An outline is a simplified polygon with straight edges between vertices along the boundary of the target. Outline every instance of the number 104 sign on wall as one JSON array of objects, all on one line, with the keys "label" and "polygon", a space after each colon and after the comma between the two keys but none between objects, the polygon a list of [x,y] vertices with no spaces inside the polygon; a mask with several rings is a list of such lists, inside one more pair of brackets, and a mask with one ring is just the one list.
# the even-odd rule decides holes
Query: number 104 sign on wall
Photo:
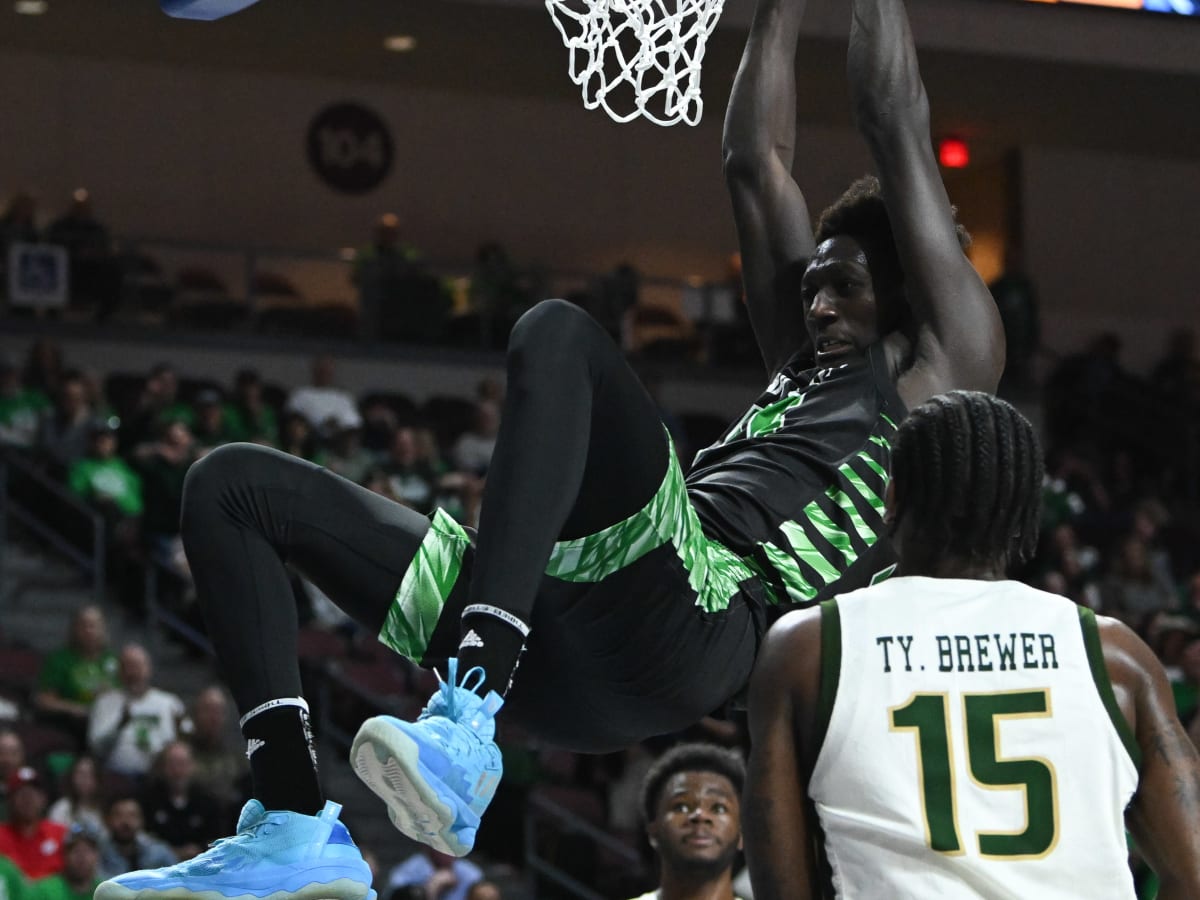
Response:
[{"label": "number 104 sign on wall", "polygon": [[322,181],[337,191],[350,194],[365,194],[375,189],[386,179],[392,167],[394,152],[393,141],[384,121],[370,109],[352,102],[343,102],[326,107],[314,119],[309,128],[307,138],[307,152],[309,163]]}]

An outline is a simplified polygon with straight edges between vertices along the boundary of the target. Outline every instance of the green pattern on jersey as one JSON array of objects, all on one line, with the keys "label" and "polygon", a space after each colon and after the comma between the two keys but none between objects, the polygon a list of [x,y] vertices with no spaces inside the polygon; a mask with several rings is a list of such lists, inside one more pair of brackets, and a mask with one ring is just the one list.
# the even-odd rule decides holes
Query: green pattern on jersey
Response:
[{"label": "green pattern on jersey", "polygon": [[[779,529],[790,547],[785,549],[765,541],[760,546],[787,590],[787,600],[801,603],[813,600],[822,588],[841,576],[858,558],[850,533],[832,520],[823,508],[820,500],[813,500],[804,508],[800,521],[784,522]],[[854,465],[865,466],[887,482],[889,475],[866,449],[838,468],[841,484],[830,487],[823,496],[846,514],[854,534],[868,549],[878,541],[880,535],[863,517],[854,503],[853,493],[880,517],[885,509],[882,497],[867,484]],[[813,540],[815,536],[822,537],[841,557],[829,559]],[[890,442],[875,434],[869,442],[890,451]],[[815,575],[815,579],[806,576],[798,561],[806,564]],[[896,423],[881,413],[881,419],[894,429]]]},{"label": "green pattern on jersey", "polygon": [[755,575],[743,560],[723,545],[710,539],[703,533],[698,517],[687,496],[685,480],[672,446],[667,472],[661,485],[647,505],[623,521],[591,535],[555,544],[545,571],[547,575],[575,583],[595,583],[636,561],[650,551],[670,542],[687,571],[689,583],[698,596],[696,603],[708,613],[727,609],[741,582]]},{"label": "green pattern on jersey", "polygon": [[430,526],[405,574],[379,636],[380,642],[408,659],[419,662],[423,657],[441,612],[459,574],[464,553],[470,541],[464,529],[440,508],[432,514]]}]

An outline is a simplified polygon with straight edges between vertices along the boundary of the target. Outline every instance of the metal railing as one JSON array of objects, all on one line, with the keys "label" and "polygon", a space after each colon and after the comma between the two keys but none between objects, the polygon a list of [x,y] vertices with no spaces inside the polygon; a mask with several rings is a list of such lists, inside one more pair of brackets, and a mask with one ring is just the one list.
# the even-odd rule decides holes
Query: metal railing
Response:
[{"label": "metal railing", "polygon": [[161,635],[161,627],[169,630],[186,642],[211,657],[216,656],[213,647],[207,636],[195,628],[174,612],[163,607],[159,598],[160,577],[164,574],[171,578],[178,578],[158,561],[148,557],[145,561],[145,569],[143,575],[144,602],[147,619],[147,631],[151,641],[157,643]]},{"label": "metal railing", "polygon": [[537,827],[540,821],[547,821],[554,825],[561,834],[576,834],[584,836],[633,869],[642,865],[639,856],[632,848],[549,798],[532,792],[528,800],[524,823],[525,835],[525,866],[530,878],[541,876],[569,892],[580,900],[606,900],[605,895],[597,892],[557,865],[539,855],[537,847]]},{"label": "metal railing", "polygon": [[[103,606],[106,596],[107,525],[103,515],[14,451],[7,449],[0,451],[0,575],[4,574],[6,566],[7,524],[9,516],[47,544],[86,577],[90,577],[94,602]],[[36,512],[15,496],[10,488],[10,480],[13,476],[25,479],[25,484],[52,496],[62,510],[90,530],[86,550],[58,527],[52,519]]]}]

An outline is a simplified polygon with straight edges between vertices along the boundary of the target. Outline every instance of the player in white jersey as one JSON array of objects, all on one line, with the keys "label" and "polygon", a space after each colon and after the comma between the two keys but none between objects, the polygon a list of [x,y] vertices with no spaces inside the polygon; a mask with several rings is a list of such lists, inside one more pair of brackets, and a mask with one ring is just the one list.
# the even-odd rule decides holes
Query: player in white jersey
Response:
[{"label": "player in white jersey", "polygon": [[985,393],[956,392],[935,398],[915,409],[896,434],[886,517],[900,561],[897,577],[781,619],[769,633],[750,690],[751,759],[743,807],[743,826],[756,900],[810,898],[1134,898],[1125,845],[1126,827],[1162,879],[1159,900],[1200,897],[1200,760],[1175,716],[1169,685],[1153,652],[1125,626],[1053,595],[1004,579],[1008,564],[1026,558],[1035,547],[1043,463],[1033,427],[1013,407]]}]

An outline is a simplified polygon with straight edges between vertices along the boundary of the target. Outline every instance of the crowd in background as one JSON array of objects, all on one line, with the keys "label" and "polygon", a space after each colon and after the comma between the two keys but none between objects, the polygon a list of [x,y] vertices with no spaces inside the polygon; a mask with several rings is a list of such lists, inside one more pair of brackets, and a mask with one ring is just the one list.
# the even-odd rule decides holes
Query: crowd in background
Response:
[{"label": "crowd in background", "polygon": [[[485,379],[472,397],[436,397],[419,404],[402,393],[379,390],[356,397],[338,386],[334,359],[316,358],[309,385],[289,387],[265,383],[251,368],[236,373],[230,383],[182,377],[166,362],[145,373],[93,373],[75,370],[52,340],[34,341],[24,361],[0,358],[0,445],[32,462],[109,521],[110,555],[130,566],[157,565],[175,574],[185,606],[189,578],[177,531],[183,481],[191,463],[229,441],[255,441],[328,467],[365,487],[426,513],[439,506],[467,525],[475,523],[500,416],[503,386]],[[1047,466],[1041,550],[1018,577],[1131,624],[1158,653],[1171,677],[1180,718],[1200,741],[1200,358],[1190,331],[1170,335],[1164,356],[1145,378],[1122,368],[1118,338],[1102,334],[1081,353],[1057,361],[1042,384],[1023,387],[1020,399],[1041,411]],[[189,856],[227,828],[245,792],[245,756],[229,743],[228,702],[216,687],[185,700],[153,685],[153,661],[141,645],[109,649],[100,609],[79,609],[62,649],[48,656],[28,706],[10,713],[52,727],[71,740],[32,756],[17,746],[15,730],[0,735],[0,883],[7,857],[22,869],[22,845],[4,836],[25,822],[56,838],[55,876],[78,886],[120,868]],[[521,864],[524,834],[515,827],[535,788],[635,847],[639,842],[638,786],[658,753],[679,735],[607,757],[580,757],[540,746],[503,721],[500,734],[507,774],[477,842],[484,857]],[[478,875],[450,861],[423,856],[405,864],[416,880],[462,897]],[[562,838],[555,852],[586,879],[613,879],[602,852],[585,839]],[[735,747],[744,744],[744,725],[733,715],[706,720],[687,736]],[[347,624],[317,592],[301,586],[296,596],[313,628],[345,629]],[[120,563],[113,565],[114,593],[125,598]],[[419,896],[396,879],[387,885],[395,896]],[[22,878],[50,875],[34,866]]]}]

